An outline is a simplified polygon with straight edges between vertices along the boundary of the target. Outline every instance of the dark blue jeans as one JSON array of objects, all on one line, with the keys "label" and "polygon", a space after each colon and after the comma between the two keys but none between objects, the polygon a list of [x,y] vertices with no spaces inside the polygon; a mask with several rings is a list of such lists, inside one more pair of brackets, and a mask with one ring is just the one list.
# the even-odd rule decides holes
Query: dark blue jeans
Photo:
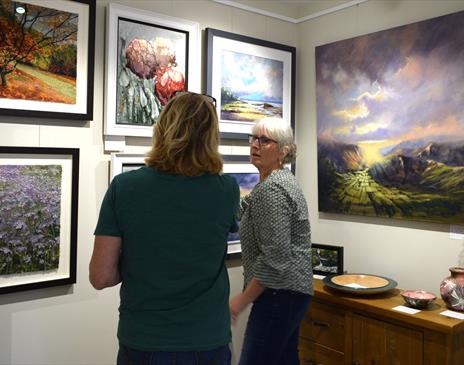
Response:
[{"label": "dark blue jeans", "polygon": [[240,361],[239,365],[299,365],[298,346],[298,340],[300,323],[303,318],[311,300],[311,296],[293,291],[285,290],[266,289],[253,304],[247,325]]},{"label": "dark blue jeans", "polygon": [[160,351],[154,351],[156,352],[134,350],[120,343],[117,361],[117,365],[231,365],[231,355],[229,347],[227,346],[220,347],[213,350],[205,351],[168,352]]}]

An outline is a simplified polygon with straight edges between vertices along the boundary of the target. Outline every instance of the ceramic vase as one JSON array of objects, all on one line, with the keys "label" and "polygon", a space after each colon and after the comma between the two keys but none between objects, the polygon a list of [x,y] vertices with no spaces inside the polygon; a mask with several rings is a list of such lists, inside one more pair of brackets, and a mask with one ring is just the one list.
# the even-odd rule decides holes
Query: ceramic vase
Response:
[{"label": "ceramic vase", "polygon": [[449,309],[459,311],[464,311],[464,267],[453,267],[448,269],[451,273],[451,275],[442,281],[440,287],[440,293],[442,298],[446,304]]}]

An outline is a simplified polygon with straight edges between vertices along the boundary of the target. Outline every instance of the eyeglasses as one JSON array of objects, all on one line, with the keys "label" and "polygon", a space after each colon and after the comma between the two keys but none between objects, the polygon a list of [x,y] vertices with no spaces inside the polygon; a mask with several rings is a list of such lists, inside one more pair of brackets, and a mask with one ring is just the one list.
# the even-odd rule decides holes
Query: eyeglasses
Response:
[{"label": "eyeglasses", "polygon": [[177,91],[174,93],[174,97],[181,96],[179,95],[189,94],[200,95],[213,104],[216,109],[217,102],[216,99],[212,96],[211,95],[203,94],[187,91]]},{"label": "eyeglasses", "polygon": [[265,146],[271,143],[271,142],[278,143],[277,141],[269,138],[265,136],[261,136],[259,137],[255,135],[249,135],[248,138],[249,144],[253,144],[257,139],[259,146]]}]

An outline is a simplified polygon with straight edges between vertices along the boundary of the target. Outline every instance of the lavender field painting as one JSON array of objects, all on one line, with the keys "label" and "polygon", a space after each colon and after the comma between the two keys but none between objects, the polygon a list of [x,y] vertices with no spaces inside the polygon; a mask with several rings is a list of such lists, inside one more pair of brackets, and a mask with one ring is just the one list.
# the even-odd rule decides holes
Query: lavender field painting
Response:
[{"label": "lavender field painting", "polygon": [[0,171],[0,275],[10,275],[58,269],[60,252],[60,223],[62,166],[58,165],[2,165]]},{"label": "lavender field painting", "polygon": [[463,224],[464,217],[464,11],[316,47],[316,69],[319,211],[331,213],[360,215],[450,224]]},{"label": "lavender field painting", "polygon": [[[242,198],[250,193],[254,187],[259,181],[259,173],[227,173],[227,175],[234,177],[239,185],[240,189],[240,197]],[[235,242],[239,241],[239,236],[238,232],[234,233],[229,233],[228,242]]]}]

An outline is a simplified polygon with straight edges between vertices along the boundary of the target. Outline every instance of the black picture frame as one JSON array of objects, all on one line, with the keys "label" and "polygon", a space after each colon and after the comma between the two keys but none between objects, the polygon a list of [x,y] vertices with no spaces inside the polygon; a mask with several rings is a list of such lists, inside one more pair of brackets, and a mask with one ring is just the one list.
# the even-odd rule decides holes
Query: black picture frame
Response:
[{"label": "black picture frame", "polygon": [[320,275],[338,275],[343,274],[344,270],[344,247],[336,245],[329,245],[316,243],[312,243],[311,254],[312,256],[313,274]]},{"label": "black picture frame", "polygon": [[[72,284],[76,283],[79,172],[79,149],[75,148],[11,147],[0,146],[0,194],[2,198],[0,209],[0,232],[3,239],[0,239],[0,294]],[[16,203],[25,196],[25,205]],[[5,263],[10,266],[5,268]]]},{"label": "black picture frame", "polygon": [[[88,121],[93,119],[94,85],[95,32],[96,8],[95,0],[57,0],[50,9],[62,11],[77,14],[78,21],[77,30],[77,47],[75,99],[75,103],[53,102],[47,102],[36,100],[4,98],[0,97],[0,115],[41,118],[62,119],[79,120]],[[80,32],[79,24],[86,24],[87,26]],[[23,0],[21,3],[28,5],[28,0]]]},{"label": "black picture frame", "polygon": [[[262,60],[282,66],[282,88],[280,97],[281,103],[281,118],[289,123],[294,131],[295,123],[295,91],[296,69],[296,48],[291,46],[211,28],[206,28],[206,45],[205,49],[206,67],[206,93],[216,98],[218,115],[220,119],[220,125],[221,139],[247,139],[252,122],[253,120],[233,122],[238,114],[226,122],[222,118],[222,81],[220,52],[222,51],[240,54],[244,61],[247,57],[258,62]],[[257,108],[262,110],[267,108],[267,112],[278,111],[273,108],[277,105],[262,101]],[[255,103],[247,103],[248,107]]]}]

